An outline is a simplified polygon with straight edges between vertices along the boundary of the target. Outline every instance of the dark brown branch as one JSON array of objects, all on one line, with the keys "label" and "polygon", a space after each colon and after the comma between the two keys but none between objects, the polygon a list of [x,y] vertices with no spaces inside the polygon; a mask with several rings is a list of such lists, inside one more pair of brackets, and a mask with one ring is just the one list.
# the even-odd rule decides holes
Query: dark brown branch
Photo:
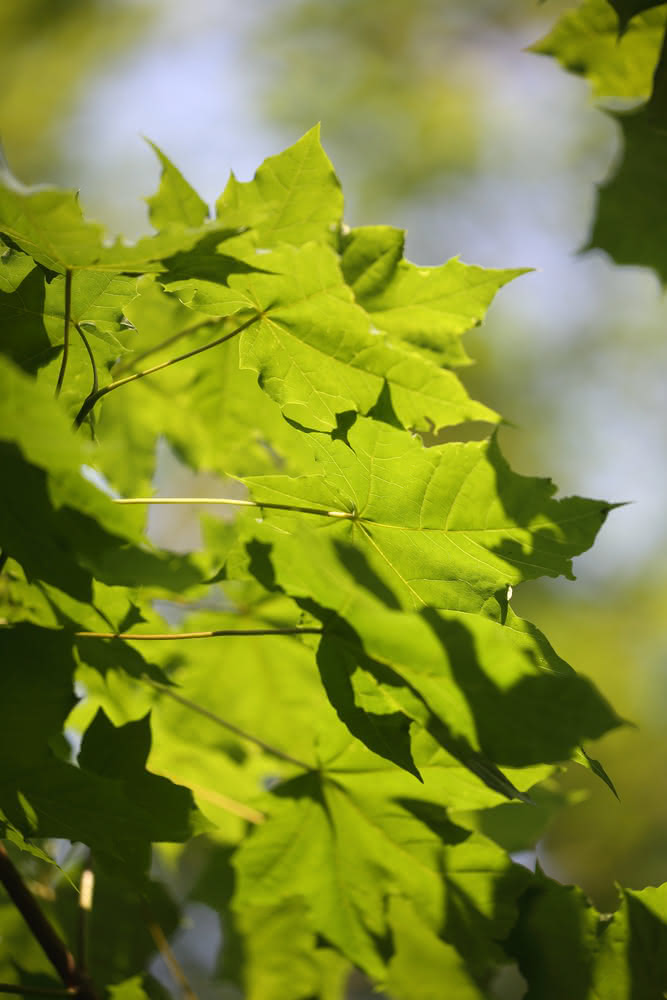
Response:
[{"label": "dark brown branch", "polygon": [[32,895],[26,887],[20,874],[12,862],[4,847],[0,844],[0,879],[12,901],[23,917],[31,932],[67,988],[81,1000],[99,1000],[92,984],[76,963],[71,953],[45,916]]}]

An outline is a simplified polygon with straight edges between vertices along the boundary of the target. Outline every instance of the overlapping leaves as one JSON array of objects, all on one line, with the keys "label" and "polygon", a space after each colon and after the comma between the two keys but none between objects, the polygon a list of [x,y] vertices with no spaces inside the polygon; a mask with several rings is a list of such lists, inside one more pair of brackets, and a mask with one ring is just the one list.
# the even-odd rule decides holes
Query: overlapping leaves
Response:
[{"label": "overlapping leaves", "polygon": [[624,152],[599,190],[598,204],[589,247],[604,249],[617,264],[652,267],[664,283],[667,278],[667,216],[665,212],[667,105],[667,61],[665,42],[667,14],[664,4],[631,0],[586,0],[576,10],[566,12],[551,32],[532,47],[533,51],[554,56],[569,71],[585,76],[591,83],[595,96],[645,102],[628,112],[613,114],[622,135]]},{"label": "overlapping leaves", "polygon": [[[54,632],[29,624],[19,624],[0,631],[3,671],[0,688],[3,773],[0,788],[0,808],[12,825],[34,837],[55,837],[83,841],[110,863],[122,863],[129,879],[141,879],[148,864],[150,842],[157,839],[186,840],[207,826],[197,813],[190,791],[144,771],[151,738],[147,719],[117,731],[100,713],[85,734],[77,768],[61,757],[64,749],[56,743],[74,702],[73,681],[75,666],[70,636],[61,630]],[[115,816],[123,816],[122,826],[115,823]]]},{"label": "overlapping leaves", "polygon": [[310,435],[322,474],[309,477],[271,476],[245,480],[255,501],[308,507],[334,516],[308,519],[271,511],[270,518],[281,531],[290,530],[308,546],[312,532],[325,533],[362,570],[387,588],[383,600],[391,605],[409,608],[426,606],[501,616],[506,588],[539,576],[572,575],[571,558],[590,546],[611,505],[575,497],[555,501],[552,482],[518,476],[508,467],[495,441],[455,443],[425,448],[420,440],[379,421],[358,417],[338,436]]},{"label": "overlapping leaves", "polygon": [[[495,293],[521,271],[475,268],[456,261],[421,269],[403,259],[403,233],[388,227],[344,228],[340,186],[314,130],[243,183],[231,178],[210,221],[205,203],[160,150],[161,186],[147,202],[155,233],[132,246],[106,244],[100,228],[84,220],[74,194],[0,184],[1,443],[6,484],[0,505],[3,643],[0,810],[17,846],[30,850],[30,837],[63,837],[88,843],[102,863],[143,887],[150,843],[183,840],[215,823],[221,882],[195,890],[225,912],[229,945],[221,970],[257,1000],[342,996],[349,965],[359,967],[397,998],[437,995],[443,976],[460,997],[479,998],[509,953],[507,943],[531,879],[494,840],[491,812],[509,804],[519,816],[534,808],[531,789],[566,759],[588,760],[579,748],[621,722],[599,693],[559,658],[542,634],[511,611],[512,587],[539,576],[572,576],[572,559],[589,547],[612,505],[576,497],[555,500],[552,483],[516,475],[501,455],[498,439],[427,446],[415,432],[499,416],[470,398],[453,369],[468,363],[461,335],[481,321]],[[104,480],[128,495],[150,491],[162,436],[196,472],[243,476],[253,509],[231,524],[206,527],[207,553],[183,556],[157,551],[147,540],[142,512],[113,503]],[[155,596],[170,599],[170,616],[194,597],[207,609],[178,628],[206,634],[239,629],[276,634],[180,641],[153,605]],[[107,964],[118,991],[141,989],[117,955]],[[85,731],[76,764],[62,735],[67,720]],[[75,678],[85,686],[86,700],[71,713]],[[423,967],[419,988],[409,984],[413,962]]]}]

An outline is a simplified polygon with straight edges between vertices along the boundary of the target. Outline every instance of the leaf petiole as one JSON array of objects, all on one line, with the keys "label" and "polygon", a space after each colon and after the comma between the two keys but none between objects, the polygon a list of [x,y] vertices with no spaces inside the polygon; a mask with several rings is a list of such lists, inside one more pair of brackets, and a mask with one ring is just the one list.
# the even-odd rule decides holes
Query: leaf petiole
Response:
[{"label": "leaf petiole", "polygon": [[157,372],[217,346],[236,336],[259,319],[257,315],[253,315],[252,317],[229,333],[208,343],[176,357],[149,368],[117,380],[89,395],[84,401],[74,421],[75,427],[79,427],[85,418],[99,400],[110,392],[125,385]]},{"label": "leaf petiole", "polygon": [[71,310],[72,271],[68,268],[65,273],[65,294],[64,317],[64,329],[63,352],[55,392],[56,399],[61,391],[64,379],[68,361],[69,349],[69,333]]},{"label": "leaf petiole", "polygon": [[83,343],[88,355],[90,361],[93,377],[92,386],[89,395],[95,394],[98,390],[98,377],[96,365],[93,353],[87,338],[80,324],[76,322],[75,327]]},{"label": "leaf petiole", "polygon": [[120,504],[185,504],[245,506],[249,507],[274,509],[342,519],[357,520],[356,512],[335,511],[294,505],[267,502],[262,502],[244,499],[220,498],[200,498],[196,497],[184,498],[171,498],[156,497],[152,498],[114,498],[113,502]]},{"label": "leaf petiole", "polygon": [[221,317],[210,317],[191,325],[167,338],[161,342],[141,352],[134,354],[129,358],[118,363],[114,368],[114,374],[118,375],[122,372],[130,369],[138,362],[174,343],[188,335],[208,326],[212,326],[221,323]]},{"label": "leaf petiole", "polygon": [[309,634],[322,634],[324,630],[320,627],[290,627],[274,629],[224,629],[207,631],[180,633],[136,633],[90,632],[82,631],[73,633],[76,638],[93,638],[135,640],[176,640],[199,639],[217,637],[248,636],[279,636]]}]

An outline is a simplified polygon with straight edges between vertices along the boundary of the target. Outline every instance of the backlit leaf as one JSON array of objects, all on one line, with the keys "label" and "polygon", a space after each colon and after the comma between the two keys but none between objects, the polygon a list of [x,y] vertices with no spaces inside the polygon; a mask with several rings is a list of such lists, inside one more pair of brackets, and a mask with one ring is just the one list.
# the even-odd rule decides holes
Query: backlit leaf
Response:
[{"label": "backlit leaf", "polygon": [[295,478],[277,476],[245,479],[254,500],[339,512],[342,517],[308,517],[267,510],[266,516],[279,530],[296,532],[307,546],[309,536],[326,531],[327,538],[338,547],[341,559],[356,562],[358,569],[390,605],[413,608],[428,606],[500,616],[506,587],[541,576],[572,576],[571,558],[590,546],[611,505],[577,497],[554,500],[555,487],[550,481],[522,477],[510,470],[494,438],[488,442],[450,443],[430,448],[399,430],[368,419],[356,418],[345,438],[311,435],[323,475]]},{"label": "backlit leaf", "polygon": [[586,77],[590,81],[595,97],[647,98],[651,93],[652,79],[665,30],[667,14],[663,5],[655,9],[648,9],[632,19],[622,37],[618,37],[623,25],[607,0],[585,0],[578,7],[565,13],[549,34],[531,47],[531,51],[555,57],[569,71]]},{"label": "backlit leaf", "polygon": [[439,267],[419,267],[403,258],[404,234],[399,230],[378,226],[352,230],[343,240],[342,266],[345,277],[356,297],[377,327],[389,334],[392,342],[417,349],[440,365],[452,366],[470,363],[461,343],[461,335],[481,322],[492,299],[500,287],[523,273],[525,269],[493,270],[465,265],[456,258]]},{"label": "backlit leaf", "polygon": [[208,212],[207,206],[174,165],[154,143],[149,142],[160,162],[162,168],[159,191],[147,200],[151,222],[157,230],[167,229],[171,226],[180,225],[193,228],[201,225],[206,219]]}]

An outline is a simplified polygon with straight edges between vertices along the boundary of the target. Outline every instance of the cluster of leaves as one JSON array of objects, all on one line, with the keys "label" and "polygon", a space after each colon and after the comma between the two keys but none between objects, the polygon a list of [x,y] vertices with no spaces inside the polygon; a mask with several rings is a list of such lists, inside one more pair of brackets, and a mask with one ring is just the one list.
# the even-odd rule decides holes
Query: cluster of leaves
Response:
[{"label": "cluster of leaves", "polygon": [[664,195],[667,171],[667,5],[652,0],[585,0],[580,6],[564,15],[548,35],[532,47],[532,51],[554,56],[567,70],[588,78],[596,98],[621,100],[626,106],[624,111],[607,111],[617,121],[622,137],[623,149],[618,163],[600,189],[596,214],[589,246],[605,250],[617,264],[652,267],[663,283],[667,282],[667,212]]},{"label": "cluster of leaves", "polygon": [[[481,999],[502,966],[517,962],[533,996],[663,996],[667,889],[625,892],[617,914],[602,916],[578,893],[514,863],[510,852],[533,846],[559,799],[552,778],[562,761],[577,761],[611,782],[583,747],[622,721],[597,690],[559,657],[539,630],[512,610],[513,587],[541,576],[572,576],[572,559],[591,545],[612,504],[575,497],[556,499],[553,483],[516,474],[503,459],[495,429],[501,417],[469,396],[455,371],[469,362],[460,337],[480,321],[497,290],[522,272],[469,267],[457,260],[425,269],[403,259],[403,233],[386,226],[345,228],[340,187],[315,131],[262,165],[248,184],[231,177],[210,220],[205,203],[161,152],[162,183],[148,204],[155,233],[133,244],[108,243],[67,191],[23,189],[7,174],[0,185],[0,439],[5,487],[0,505],[2,604],[0,698],[1,822],[9,853],[29,873],[49,863],[44,837],[86,844],[99,872],[88,963],[96,986],[128,1000],[160,989],[145,968],[154,946],[178,924],[178,909],[159,879],[161,863],[181,866],[182,903],[201,900],[219,913],[225,936],[217,975],[255,1000],[343,998],[351,969],[358,968],[396,1000],[447,995]],[[225,477],[220,502],[239,511],[231,520],[203,519],[204,544],[185,554],[159,550],[147,539],[145,515],[161,439],[193,469]],[[41,938],[26,909],[8,902],[0,908],[0,978],[26,989],[54,988],[54,975],[36,947]],[[56,867],[49,919],[76,951],[73,892]],[[490,432],[471,440],[469,422]]]}]

